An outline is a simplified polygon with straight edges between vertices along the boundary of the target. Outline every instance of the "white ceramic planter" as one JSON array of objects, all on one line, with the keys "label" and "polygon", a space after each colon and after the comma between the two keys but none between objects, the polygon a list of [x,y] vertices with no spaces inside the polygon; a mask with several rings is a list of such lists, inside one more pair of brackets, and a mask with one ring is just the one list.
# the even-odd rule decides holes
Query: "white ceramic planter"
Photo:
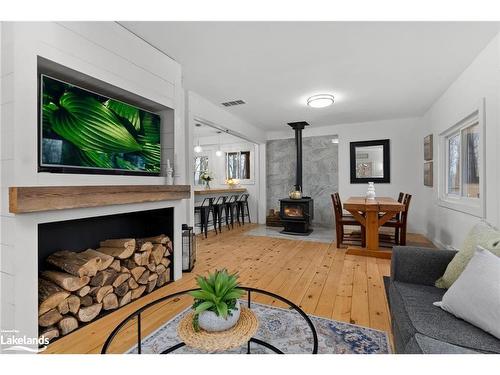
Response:
[{"label": "white ceramic planter", "polygon": [[213,311],[205,311],[199,314],[198,320],[200,328],[206,331],[213,332],[218,332],[227,330],[233,327],[237,323],[240,316],[240,305],[238,300],[236,303],[236,310],[232,310],[231,313],[233,315],[228,315],[226,319],[216,315]]}]

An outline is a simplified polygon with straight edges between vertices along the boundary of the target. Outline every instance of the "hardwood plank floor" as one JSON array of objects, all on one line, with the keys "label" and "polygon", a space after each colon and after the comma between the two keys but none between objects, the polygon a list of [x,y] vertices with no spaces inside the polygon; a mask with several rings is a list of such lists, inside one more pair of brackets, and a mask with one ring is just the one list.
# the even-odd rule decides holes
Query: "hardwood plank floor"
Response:
[{"label": "hardwood plank floor", "polygon": [[[247,225],[216,235],[211,231],[207,239],[199,237],[198,260],[192,273],[184,273],[182,279],[167,285],[136,301],[52,343],[44,353],[99,353],[105,340],[117,324],[134,311],[148,303],[169,294],[195,287],[195,276],[226,267],[231,272],[239,272],[242,285],[264,289],[289,299],[301,307],[306,313],[388,331],[390,327],[389,315],[382,277],[390,273],[390,260],[351,255],[346,255],[346,250],[337,248],[334,244],[245,235],[245,231],[255,228],[255,224]],[[145,337],[192,303],[191,298],[184,296],[167,301],[150,308],[141,314],[142,336]],[[136,322],[132,321],[122,328],[110,349],[114,354],[123,352],[135,344],[137,332]],[[283,307],[281,302],[266,296],[256,296],[255,301]],[[409,235],[409,242],[421,245],[432,246],[430,242],[418,235]]]}]

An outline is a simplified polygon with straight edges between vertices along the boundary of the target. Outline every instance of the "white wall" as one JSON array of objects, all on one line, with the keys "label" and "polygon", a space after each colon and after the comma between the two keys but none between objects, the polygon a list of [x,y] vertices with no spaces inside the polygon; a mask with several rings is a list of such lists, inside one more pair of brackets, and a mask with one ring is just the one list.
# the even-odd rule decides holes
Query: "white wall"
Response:
[{"label": "white wall", "polygon": [[[419,160],[414,156],[418,154],[418,145],[421,140],[417,140],[416,133],[421,123],[420,118],[411,118],[407,119],[400,119],[317,127],[311,126],[304,129],[302,137],[317,136],[339,136],[339,193],[342,200],[352,196],[365,196],[367,188],[366,184],[350,184],[350,142],[383,139],[390,139],[391,165],[391,182],[387,184],[376,184],[376,192],[378,196],[389,196],[397,198],[400,191],[407,192],[413,195],[410,209],[409,224],[409,230],[413,232],[422,233],[424,226],[424,217],[420,209],[423,197],[417,194],[417,185],[422,183],[422,175],[418,170]],[[293,138],[293,133],[284,130],[283,132],[268,132],[268,139],[276,139]]]},{"label": "white wall", "polygon": [[[193,147],[193,131],[196,118],[201,119],[230,130],[257,144],[257,149],[255,153],[255,179],[256,183],[253,187],[254,191],[250,192],[249,203],[253,210],[257,210],[257,215],[251,213],[254,222],[256,215],[259,223],[265,223],[265,146],[266,136],[264,131],[252,124],[246,122],[231,113],[207,100],[194,92],[188,92],[186,96],[186,133],[191,140],[187,147],[188,152],[190,152],[189,160],[193,160],[194,156]],[[191,225],[194,225],[194,197],[191,201],[192,206],[188,214],[191,215]],[[193,162],[188,165],[189,170],[188,175],[193,177]]]},{"label": "white wall", "polygon": [[[30,214],[13,215],[8,212],[8,186],[67,185],[163,184],[165,177],[108,176],[100,175],[76,175],[37,173],[37,55],[143,97],[175,110],[174,127],[162,130],[164,139],[170,140],[164,145],[163,156],[173,152],[174,144],[179,145],[176,149],[179,183],[186,183],[184,122],[184,94],[181,83],[181,66],[114,22],[57,23],[53,22],[2,23],[2,76],[1,167],[1,210],[0,214],[1,272],[1,328],[19,330],[21,335],[36,336],[38,331],[37,318],[37,223],[165,207],[174,207],[174,228],[179,229],[175,231],[174,242],[180,245],[180,225],[186,222],[186,202],[180,201],[171,202],[136,204]],[[174,272],[176,278],[181,277],[180,246],[176,246]]]},{"label": "white wall", "polygon": [[[424,136],[432,133],[434,140],[434,188],[429,188],[419,185],[419,193],[423,198],[426,223],[424,231],[435,243],[458,248],[461,244],[470,228],[481,219],[469,214],[452,210],[438,205],[438,179],[442,177],[438,168],[440,155],[438,150],[439,134],[451,127],[476,108],[481,100],[485,98],[485,121],[486,133],[485,137],[486,165],[486,220],[496,226],[500,226],[500,161],[499,157],[500,149],[499,113],[500,97],[500,37],[496,36],[489,44],[431,107],[422,118],[422,125],[418,130],[417,139],[422,140]],[[423,161],[423,147],[420,141],[417,158]],[[423,175],[423,163],[418,163],[418,174]]]}]

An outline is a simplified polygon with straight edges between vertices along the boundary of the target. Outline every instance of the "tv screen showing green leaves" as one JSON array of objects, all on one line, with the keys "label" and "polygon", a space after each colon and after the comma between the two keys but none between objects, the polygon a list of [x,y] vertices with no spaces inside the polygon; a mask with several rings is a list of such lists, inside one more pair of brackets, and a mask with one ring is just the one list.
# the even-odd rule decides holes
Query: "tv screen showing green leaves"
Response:
[{"label": "tv screen showing green leaves", "polygon": [[160,125],[161,126],[160,116],[123,102],[106,97],[45,75],[41,75],[41,114],[40,161],[39,170],[76,173],[136,174],[159,175],[161,162]]}]

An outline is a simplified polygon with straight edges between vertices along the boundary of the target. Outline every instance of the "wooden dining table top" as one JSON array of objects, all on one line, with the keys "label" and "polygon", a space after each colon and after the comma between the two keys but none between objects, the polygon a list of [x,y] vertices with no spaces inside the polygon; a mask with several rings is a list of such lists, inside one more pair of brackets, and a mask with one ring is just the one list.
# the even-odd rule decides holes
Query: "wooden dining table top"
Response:
[{"label": "wooden dining table top", "polygon": [[344,209],[348,210],[367,211],[377,211],[382,212],[393,211],[400,212],[405,210],[404,204],[399,202],[391,197],[377,197],[373,199],[368,199],[365,197],[357,196],[353,196],[348,198],[344,203]]}]

